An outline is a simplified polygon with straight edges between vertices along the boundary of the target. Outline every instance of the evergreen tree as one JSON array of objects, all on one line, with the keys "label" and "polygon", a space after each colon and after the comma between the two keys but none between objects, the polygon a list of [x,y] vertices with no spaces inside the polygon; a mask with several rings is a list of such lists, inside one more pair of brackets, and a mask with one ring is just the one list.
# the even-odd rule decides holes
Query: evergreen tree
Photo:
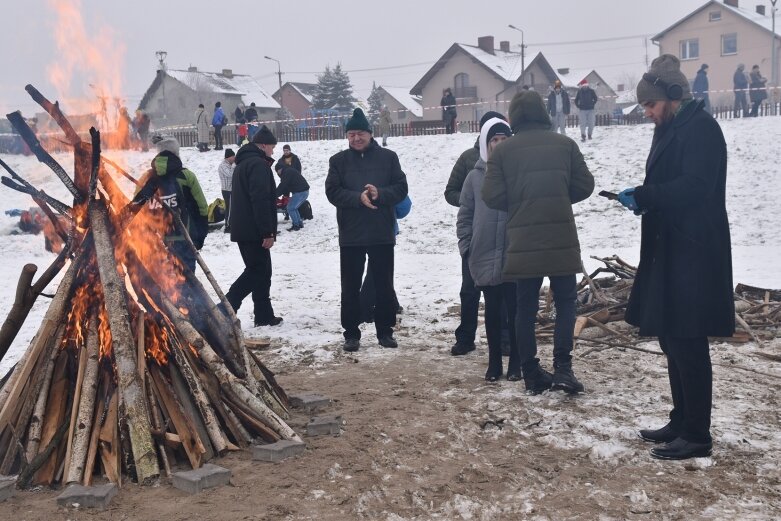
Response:
[{"label": "evergreen tree", "polygon": [[317,79],[317,84],[314,91],[313,100],[313,109],[327,109],[332,107],[333,103],[333,95],[332,95],[334,79],[334,73],[331,71],[330,66],[327,65],[323,74],[319,75]]},{"label": "evergreen tree", "polygon": [[357,99],[353,96],[353,88],[348,74],[342,70],[340,62],[337,64],[333,71],[332,103],[332,108],[344,112],[348,112],[352,110]]},{"label": "evergreen tree", "polygon": [[381,95],[379,90],[376,85],[376,82],[373,82],[372,90],[367,100],[369,107],[370,114],[366,115],[371,121],[375,121],[379,118],[379,113],[382,108],[383,103],[383,99]]}]

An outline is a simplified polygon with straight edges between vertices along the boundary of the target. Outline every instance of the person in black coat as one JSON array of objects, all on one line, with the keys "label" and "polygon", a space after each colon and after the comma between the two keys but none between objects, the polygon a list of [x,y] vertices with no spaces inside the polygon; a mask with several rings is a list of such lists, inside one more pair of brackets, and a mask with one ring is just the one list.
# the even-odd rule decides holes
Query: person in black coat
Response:
[{"label": "person in black coat", "polygon": [[285,166],[276,172],[280,175],[280,182],[276,190],[276,197],[290,194],[286,209],[292,221],[292,227],[287,231],[297,231],[303,229],[303,221],[298,209],[308,198],[310,186],[299,171],[295,167]]},{"label": "person in black coat", "polygon": [[447,134],[453,134],[455,131],[455,127],[457,115],[456,106],[456,98],[454,97],[450,88],[446,88],[443,92],[443,96],[441,99],[442,117],[445,124]]},{"label": "person in black coat", "polygon": [[359,326],[361,322],[360,289],[365,264],[368,256],[368,268],[372,273],[376,289],[375,328],[380,346],[394,348],[398,346],[392,335],[396,319],[396,311],[393,300],[393,281],[395,234],[395,206],[407,196],[408,188],[405,174],[401,169],[397,153],[379,145],[373,140],[369,123],[361,109],[356,109],[346,125],[349,148],[329,158],[329,169],[325,183],[326,197],[337,209],[337,220],[339,232],[341,282],[341,322],[344,329],[344,351],[357,351],[360,346],[361,333]]},{"label": "person in black coat", "polygon": [[285,144],[283,147],[283,156],[277,161],[275,165],[275,169],[277,173],[285,166],[289,166],[295,168],[298,172],[303,173],[302,163],[297,155],[292,153],[291,148],[289,144]]},{"label": "person in black coat", "polygon": [[639,327],[641,336],[656,336],[666,356],[673,403],[669,423],[660,429],[640,431],[641,437],[649,441],[666,444],[651,450],[651,456],[661,459],[681,459],[710,455],[712,444],[710,430],[712,399],[712,375],[708,336],[730,337],[735,329],[730,233],[725,203],[727,164],[726,144],[720,126],[704,109],[704,101],[693,101],[686,77],[681,73],[679,60],[670,54],[656,58],[637,86],[637,99],[656,126],[643,185],[621,191],[618,201],[642,217],[642,228],[640,261],[626,313],[626,321]]},{"label": "person in black coat", "polygon": [[741,117],[740,112],[742,109],[742,117],[748,117],[749,112],[746,94],[749,86],[745,71],[745,65],[741,63],[738,65],[733,77],[733,86],[735,99],[734,104],[734,118]]},{"label": "person in black coat", "polygon": [[230,220],[231,240],[237,242],[246,268],[231,286],[226,296],[234,310],[238,311],[244,298],[251,293],[254,305],[254,326],[276,325],[282,322],[282,317],[275,317],[270,298],[272,267],[270,251],[274,244],[277,233],[276,186],[271,166],[273,150],[277,141],[272,132],[264,125],[258,131],[251,142],[241,147],[236,156],[232,187]]}]

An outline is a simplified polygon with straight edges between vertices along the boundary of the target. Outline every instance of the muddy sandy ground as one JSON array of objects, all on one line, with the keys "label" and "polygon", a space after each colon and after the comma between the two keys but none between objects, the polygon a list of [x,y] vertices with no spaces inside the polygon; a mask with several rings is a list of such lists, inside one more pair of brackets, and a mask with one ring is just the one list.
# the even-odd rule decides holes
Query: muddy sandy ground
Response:
[{"label": "muddy sandy ground", "polygon": [[[235,453],[216,462],[233,470],[232,485],[189,496],[171,487],[167,479],[154,487],[125,486],[105,512],[56,507],[56,490],[22,491],[0,506],[0,518],[11,520],[91,519],[176,520],[420,519],[645,520],[674,519],[774,519],[781,515],[781,489],[778,378],[727,367],[715,366],[714,457],[684,462],[659,462],[648,457],[648,444],[636,438],[636,428],[661,425],[669,406],[663,357],[642,353],[607,350],[576,359],[575,368],[587,386],[586,393],[575,398],[558,392],[527,396],[519,382],[484,383],[486,356],[484,347],[461,359],[448,356],[447,336],[417,339],[402,327],[399,350],[382,350],[365,334],[362,351],[348,356],[337,351],[329,364],[312,365],[306,360],[275,367],[273,351],[265,355],[288,391],[314,391],[330,396],[334,404],[325,412],[342,414],[345,422],[341,436],[307,438],[306,454],[280,463],[255,463],[244,453]],[[757,347],[720,344],[713,347],[713,361],[726,366],[741,365],[777,375],[779,370],[751,354]],[[309,416],[294,411],[291,424],[302,432]],[[543,362],[550,362],[550,347],[542,347]]]}]

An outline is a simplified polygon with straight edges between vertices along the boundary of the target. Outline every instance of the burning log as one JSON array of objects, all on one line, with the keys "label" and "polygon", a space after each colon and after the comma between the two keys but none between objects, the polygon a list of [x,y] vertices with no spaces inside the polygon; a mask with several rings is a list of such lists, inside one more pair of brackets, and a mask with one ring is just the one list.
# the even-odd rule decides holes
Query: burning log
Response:
[{"label": "burning log", "polygon": [[[34,339],[5,381],[0,381],[0,473],[20,472],[19,484],[92,483],[100,469],[109,481],[120,484],[126,475],[142,484],[152,482],[162,471],[169,476],[173,465],[184,464],[194,468],[227,451],[245,447],[257,437],[271,441],[300,438],[284,421],[287,416],[287,397],[258,358],[251,357],[243,343],[240,325],[202,259],[197,258],[223,306],[217,306],[199,280],[169,252],[162,238],[178,220],[176,212],[153,214],[131,204],[112,175],[123,175],[133,182],[134,178],[100,155],[100,135],[92,129],[92,143],[81,142],[60,110],[32,88],[27,88],[61,126],[75,149],[74,181],[66,178],[30,130],[26,139],[37,147],[37,156],[55,171],[74,196],[74,207],[60,206],[72,217],[69,247],[32,286],[35,267],[27,266],[18,285],[18,305],[6,323],[18,330],[20,311],[25,317],[34,299],[73,256]],[[18,187],[48,203],[18,175]],[[0,342],[10,343],[17,331],[3,327]]]}]

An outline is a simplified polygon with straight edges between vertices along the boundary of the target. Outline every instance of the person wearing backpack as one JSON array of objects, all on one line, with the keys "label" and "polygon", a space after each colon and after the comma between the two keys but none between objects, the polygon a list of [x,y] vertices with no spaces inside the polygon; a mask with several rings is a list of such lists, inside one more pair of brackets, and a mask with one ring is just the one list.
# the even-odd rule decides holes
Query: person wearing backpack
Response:
[{"label": "person wearing backpack", "polygon": [[223,150],[222,129],[227,123],[227,118],[221,106],[221,102],[215,102],[215,108],[212,120],[212,126],[214,127],[215,145],[215,150]]}]

